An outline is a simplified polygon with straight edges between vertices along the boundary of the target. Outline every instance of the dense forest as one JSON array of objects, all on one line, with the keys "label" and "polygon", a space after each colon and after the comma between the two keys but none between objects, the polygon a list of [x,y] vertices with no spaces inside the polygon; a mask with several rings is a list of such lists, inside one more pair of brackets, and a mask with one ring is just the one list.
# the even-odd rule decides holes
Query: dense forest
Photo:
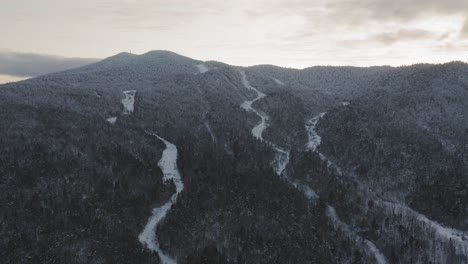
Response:
[{"label": "dense forest", "polygon": [[[158,164],[165,149],[164,143],[147,133],[155,133],[173,143],[178,149],[177,163],[185,188],[155,230],[161,248],[181,263],[468,263],[468,100],[468,66],[462,63],[397,67],[315,67],[302,70],[286,69],[272,66],[236,67],[217,62],[201,62],[165,51],[154,51],[140,56],[124,53],[81,68],[0,86],[0,197],[0,263],[161,263],[158,254],[145,248],[138,239],[153,209],[165,203],[175,191],[175,183],[163,181],[163,172]],[[255,93],[244,86],[240,72],[244,70],[252,85],[266,96],[251,106],[268,116],[263,141],[254,139],[251,130],[260,122],[257,115],[240,107],[243,102],[255,98]],[[276,155],[272,143],[289,151],[289,162],[284,172],[278,176],[271,164]],[[306,147],[311,138],[306,123],[321,112],[326,112],[314,128],[321,139],[315,151]],[[122,101],[129,90],[135,90],[134,109],[127,111]]]}]

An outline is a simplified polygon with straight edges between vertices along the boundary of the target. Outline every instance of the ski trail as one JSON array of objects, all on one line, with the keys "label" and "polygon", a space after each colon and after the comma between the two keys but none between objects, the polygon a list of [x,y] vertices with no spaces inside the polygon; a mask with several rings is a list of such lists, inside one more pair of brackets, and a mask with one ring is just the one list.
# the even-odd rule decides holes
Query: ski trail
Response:
[{"label": "ski trail", "polygon": [[214,143],[218,142],[217,141],[214,133],[210,125],[206,119],[204,122],[205,127],[210,134],[213,144]]},{"label": "ski trail", "polygon": [[363,238],[355,233],[352,228],[345,223],[340,220],[334,207],[327,205],[326,214],[333,226],[335,230],[339,231],[347,236],[349,240],[353,241],[363,248],[365,253],[370,257],[375,259],[376,263],[381,264],[386,264],[387,262],[385,257],[378,249],[372,241]]},{"label": "ski trail", "polygon": [[136,90],[129,90],[122,92],[125,94],[125,98],[121,100],[121,104],[122,103],[124,107],[124,111],[123,113],[124,115],[128,115],[134,112],[134,106],[135,100]]},{"label": "ski trail", "polygon": [[313,152],[317,150],[318,147],[321,143],[321,138],[318,134],[315,129],[318,122],[318,121],[327,113],[323,112],[314,117],[305,123],[307,134],[308,132],[308,138],[309,140],[306,146],[306,150],[311,151]]},{"label": "ski trail", "polygon": [[333,169],[338,174],[336,175],[342,176],[342,172],[341,169],[323,154],[317,150],[321,143],[321,138],[316,131],[316,127],[321,118],[322,118],[326,115],[326,111],[315,116],[305,123],[305,127],[308,134],[308,142],[306,145],[306,151],[316,152],[318,153],[321,160],[326,162],[329,169]]},{"label": "ski trail", "polygon": [[244,71],[240,71],[242,78],[242,82],[245,87],[249,90],[255,91],[258,95],[252,100],[247,100],[241,104],[241,108],[245,109],[246,111],[253,112],[260,117],[261,121],[252,129],[252,133],[255,138],[268,144],[275,150],[275,157],[272,163],[273,168],[278,175],[282,175],[286,167],[289,162],[290,155],[289,151],[281,148],[277,145],[271,142],[264,140],[263,135],[264,130],[267,128],[267,124],[268,116],[252,107],[252,104],[261,99],[267,95],[259,91],[254,87],[250,84]]},{"label": "ski trail", "polygon": [[200,74],[203,74],[209,71],[209,68],[204,64],[203,64],[196,65],[197,68]]},{"label": "ski trail", "polygon": [[[425,230],[430,230],[434,233],[433,242],[441,241],[444,244],[451,244],[455,250],[456,254],[464,256],[468,263],[468,233],[463,231],[443,226],[435,221],[429,219],[424,215],[404,205],[386,201],[377,200],[375,204],[387,213],[385,214],[395,215],[399,215],[404,222],[410,223],[416,220]],[[440,255],[440,261],[444,261],[446,256]]]},{"label": "ski trail", "polygon": [[285,85],[284,82],[283,82],[280,80],[276,78],[272,78],[275,82],[277,85],[284,86]]},{"label": "ski trail", "polygon": [[[417,222],[420,227],[425,230],[431,230],[434,234],[432,241],[436,247],[442,247],[445,245],[452,245],[457,255],[463,256],[468,259],[468,234],[465,232],[451,228],[446,227],[434,221],[429,219],[424,215],[404,205],[375,199],[375,203],[384,211],[386,215],[399,215],[404,222],[412,223]],[[315,128],[319,120],[323,117],[325,113],[321,113],[310,120],[305,124],[309,135],[309,141],[306,147],[307,150],[316,151],[322,160],[326,161],[329,168],[334,168],[339,176],[343,175],[339,167],[328,159],[328,158],[317,150],[322,140],[315,130]],[[375,246],[372,242],[367,240],[366,245],[370,252],[373,252],[377,259],[381,261],[385,259],[383,255]],[[446,257],[440,249],[434,253],[439,262],[443,263]]]},{"label": "ski trail", "polygon": [[169,210],[171,209],[172,205],[176,203],[178,195],[184,189],[184,185],[177,167],[177,156],[178,154],[176,146],[157,135],[148,133],[149,134],[157,138],[165,143],[166,147],[158,164],[164,175],[164,182],[171,181],[176,185],[176,192],[171,197],[163,206],[153,209],[152,214],[142,233],[139,236],[139,241],[145,246],[152,251],[158,253],[162,263],[165,264],[175,264],[177,263],[175,259],[164,253],[160,246],[156,236],[157,225],[163,220]]},{"label": "ski trail", "polygon": [[198,85],[197,84],[196,89],[198,92],[202,97],[203,102],[207,105],[206,109],[203,111],[202,118],[205,127],[209,133],[211,137],[213,143],[217,144],[217,140],[215,135],[206,117],[207,117],[207,115],[211,110],[210,104],[209,103],[205,97],[203,92],[201,89],[200,85]]},{"label": "ski trail", "polygon": [[[363,238],[357,234],[345,223],[340,220],[334,207],[328,205],[327,210],[327,215],[334,226],[335,229],[345,233],[351,241],[355,241],[364,251],[367,254],[375,259],[377,264],[384,264],[388,262],[385,257],[372,241]],[[326,156],[318,151],[318,147],[320,146],[321,142],[321,138],[316,131],[316,127],[320,119],[324,117],[326,113],[325,112],[317,115],[305,123],[305,126],[308,133],[308,137],[309,141],[306,145],[306,151],[318,152],[320,159],[327,162],[327,168],[334,169],[338,176],[342,176],[343,175],[340,168],[326,157]]]},{"label": "ski trail", "polygon": [[268,120],[268,116],[265,114],[258,111],[252,107],[252,104],[261,99],[267,96],[263,93],[259,91],[250,84],[244,71],[241,71],[242,81],[243,85],[248,89],[256,92],[257,93],[257,97],[252,100],[248,100],[241,104],[241,107],[247,111],[252,112],[253,112],[258,116],[261,118],[261,122],[252,129],[252,132],[253,136],[259,140],[263,141],[263,133],[267,126],[266,121]]}]

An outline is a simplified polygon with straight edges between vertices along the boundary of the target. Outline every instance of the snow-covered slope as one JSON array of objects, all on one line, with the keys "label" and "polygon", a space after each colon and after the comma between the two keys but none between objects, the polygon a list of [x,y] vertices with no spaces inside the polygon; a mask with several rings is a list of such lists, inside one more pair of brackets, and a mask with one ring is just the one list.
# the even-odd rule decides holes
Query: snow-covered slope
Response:
[{"label": "snow-covered slope", "polygon": [[244,87],[257,93],[257,96],[252,100],[248,100],[243,103],[242,103],[241,107],[246,110],[252,112],[253,112],[258,116],[259,116],[261,120],[259,124],[255,126],[252,130],[252,133],[254,137],[260,140],[263,140],[263,131],[266,129],[267,125],[266,121],[268,120],[268,116],[252,107],[252,104],[261,99],[267,96],[263,93],[259,91],[254,87],[252,86],[248,80],[245,72],[241,70],[242,82],[244,86]]},{"label": "snow-covered slope", "polygon": [[385,257],[375,245],[374,243],[369,240],[365,239],[360,236],[350,227],[339,218],[336,211],[332,206],[328,206],[326,212],[329,219],[332,224],[336,230],[338,230],[342,233],[349,239],[355,242],[355,244],[361,248],[369,257],[374,258],[375,262],[379,264],[384,264],[388,262]]},{"label": "snow-covered slope", "polygon": [[196,65],[196,66],[200,74],[202,74],[208,72],[210,69],[205,65],[207,64],[200,64]]},{"label": "snow-covered slope", "polygon": [[267,124],[268,116],[252,107],[252,104],[261,99],[267,95],[259,91],[254,87],[250,83],[245,72],[241,70],[242,82],[244,87],[257,93],[257,97],[252,100],[248,100],[242,103],[241,107],[246,110],[254,113],[261,118],[261,122],[252,129],[252,133],[255,138],[262,141],[265,141],[268,144],[276,151],[275,158],[272,162],[272,166],[274,167],[275,171],[278,175],[282,175],[282,174],[286,167],[289,162],[289,151],[284,149],[273,143],[268,141],[264,140],[263,135],[264,130],[267,128]]},{"label": "snow-covered slope", "polygon": [[121,104],[122,103],[124,107],[124,111],[123,113],[124,115],[128,115],[134,112],[134,106],[135,100],[136,90],[129,90],[123,92],[125,96],[125,98],[121,100]]},{"label": "snow-covered slope", "polygon": [[143,231],[139,236],[139,241],[146,246],[150,250],[158,253],[163,264],[175,264],[176,260],[164,252],[160,247],[156,235],[156,228],[160,221],[164,218],[171,207],[177,200],[178,194],[183,191],[184,185],[177,167],[177,149],[175,145],[155,134],[150,134],[152,135],[165,143],[166,147],[163,153],[162,157],[158,163],[158,165],[164,173],[164,181],[168,182],[171,181],[176,185],[176,192],[172,195],[170,200],[160,207],[154,209],[150,218]]}]

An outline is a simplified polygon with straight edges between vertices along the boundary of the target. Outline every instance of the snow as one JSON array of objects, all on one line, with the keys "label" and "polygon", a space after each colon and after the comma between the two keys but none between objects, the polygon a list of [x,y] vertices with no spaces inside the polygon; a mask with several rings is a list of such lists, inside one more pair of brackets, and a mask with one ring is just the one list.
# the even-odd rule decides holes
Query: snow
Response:
[{"label": "snow", "polygon": [[317,200],[319,197],[319,195],[312,189],[308,186],[304,184],[299,182],[299,181],[288,178],[289,183],[297,189],[304,194],[304,195],[308,200],[313,201]]},{"label": "snow", "polygon": [[343,102],[342,101],[342,106],[349,106],[350,104],[350,102],[345,102],[347,101]]},{"label": "snow", "polygon": [[[402,223],[418,223],[417,225],[422,227],[429,234],[432,232],[436,235],[428,235],[433,247],[440,249],[434,251],[434,256],[437,262],[443,263],[446,259],[443,248],[447,245],[452,245],[457,255],[461,255],[468,258],[468,246],[467,233],[462,231],[446,227],[434,221],[404,205],[380,200],[376,200],[376,204],[384,210],[386,215],[399,215],[402,219]],[[348,234],[351,238],[357,242],[364,242],[366,252],[374,256],[377,263],[387,263],[386,258],[371,241],[360,237],[345,223],[339,219],[334,208],[330,206],[327,209],[327,214],[334,227],[338,228]],[[322,113],[309,120],[306,124],[306,128],[308,133],[309,141],[306,146],[306,150],[317,152],[322,160],[326,161],[329,168],[335,169],[338,176],[343,176],[339,167],[317,150],[321,142],[321,138],[317,133],[315,129],[318,122],[326,113]],[[346,106],[350,103],[344,102],[343,105]]]},{"label": "snow", "polygon": [[277,175],[282,175],[286,167],[289,162],[290,155],[288,150],[284,150],[275,144],[271,142],[264,140],[263,135],[264,130],[267,128],[267,124],[268,116],[252,107],[253,103],[267,96],[258,90],[250,84],[244,71],[241,71],[242,81],[243,85],[249,90],[255,91],[258,95],[253,100],[247,101],[241,104],[241,108],[245,109],[246,111],[253,112],[260,117],[261,121],[252,129],[252,133],[255,138],[259,140],[263,141],[271,146],[276,152],[274,160],[272,161],[272,165]]},{"label": "snow", "polygon": [[335,230],[339,230],[345,234],[348,238],[356,242],[356,245],[361,246],[364,252],[375,259],[376,263],[383,264],[388,263],[385,257],[375,245],[374,243],[369,240],[363,238],[354,232],[351,227],[350,227],[345,223],[340,220],[334,207],[330,206],[327,206],[326,213],[327,216],[335,229]]},{"label": "snow", "polygon": [[326,113],[321,113],[317,115],[316,115],[305,124],[308,135],[309,140],[306,147],[306,150],[311,151],[313,152],[317,150],[318,147],[321,143],[321,138],[315,130],[318,123],[320,119],[324,117]]},{"label": "snow", "polygon": [[197,67],[197,68],[200,74],[201,74],[205,73],[209,71],[209,68],[204,64],[200,64],[195,66]]},{"label": "snow", "polygon": [[122,114],[126,115],[131,114],[134,110],[134,106],[135,100],[136,90],[129,90],[123,92],[125,96],[125,98],[121,100],[122,105],[123,103],[124,109],[124,113]]},{"label": "snow", "polygon": [[274,161],[272,163],[273,166],[277,175],[282,175],[286,167],[289,162],[290,154],[288,150],[285,150],[281,148],[273,143],[269,142],[267,142],[276,152]]},{"label": "snow", "polygon": [[253,128],[252,133],[256,139],[263,141],[263,135],[262,137],[263,132],[266,128],[267,127],[266,122],[268,120],[268,116],[258,111],[252,107],[252,104],[257,101],[265,97],[266,97],[266,95],[258,90],[250,84],[244,71],[241,71],[242,81],[243,84],[247,89],[255,91],[257,93],[257,97],[254,99],[250,101],[246,101],[240,106],[244,109],[248,111],[253,112],[258,115],[261,119],[261,122]]},{"label": "snow", "polygon": [[374,256],[377,262],[377,263],[382,264],[388,263],[385,257],[375,245],[374,243],[369,240],[365,239],[364,241],[366,245],[369,250]]},{"label": "snow", "polygon": [[321,143],[321,138],[316,131],[316,127],[320,119],[324,117],[326,113],[325,112],[317,115],[305,123],[306,130],[308,134],[308,139],[309,139],[306,145],[306,151],[310,151],[318,153],[321,160],[326,162],[329,169],[334,169],[338,176],[342,176],[342,172],[340,168],[324,155],[317,150]]},{"label": "snow", "polygon": [[272,79],[276,82],[275,83],[281,86],[284,86],[285,85],[284,82],[281,81],[281,80],[274,78]]},{"label": "snow", "polygon": [[184,185],[177,167],[177,156],[178,154],[176,146],[155,134],[149,134],[157,138],[165,143],[166,147],[158,164],[164,175],[164,182],[172,181],[176,187],[176,192],[171,197],[163,206],[153,209],[152,214],[142,233],[139,236],[139,241],[149,249],[154,252],[157,252],[163,264],[173,264],[177,263],[175,259],[164,253],[160,247],[159,243],[156,236],[156,230],[157,226],[166,215],[169,210],[171,209],[172,205],[176,203],[178,195],[184,189]]},{"label": "snow", "polygon": [[117,117],[111,117],[109,118],[108,118],[105,120],[111,124],[115,124],[117,120]]},{"label": "snow", "polygon": [[212,139],[212,142],[215,143],[217,142],[216,137],[209,123],[207,123],[209,122],[205,120],[204,123],[205,126],[208,131],[209,132]]},{"label": "snow", "polygon": [[429,219],[424,215],[415,211],[412,209],[404,205],[391,202],[383,201],[378,200],[376,204],[381,207],[389,213],[394,214],[400,215],[405,221],[411,222],[415,220],[422,226],[426,229],[433,231],[435,235],[434,239],[446,243],[452,244],[457,254],[462,255],[468,258],[468,233],[463,231],[443,226],[435,221]]}]

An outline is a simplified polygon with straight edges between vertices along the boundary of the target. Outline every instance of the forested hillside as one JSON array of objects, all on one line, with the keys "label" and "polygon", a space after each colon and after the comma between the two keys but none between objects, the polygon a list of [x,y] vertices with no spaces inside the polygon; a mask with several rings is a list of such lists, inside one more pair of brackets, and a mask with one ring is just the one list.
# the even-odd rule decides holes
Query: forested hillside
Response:
[{"label": "forested hillside", "polygon": [[[155,51],[140,55],[123,53],[84,67],[0,86],[0,197],[0,263],[161,263],[160,255],[139,242],[139,237],[154,210],[162,207],[176,191],[175,181],[168,180],[159,163],[167,146],[152,133],[170,141],[177,149],[176,163],[184,188],[155,229],[157,246],[179,263],[468,263],[468,68],[466,64],[421,65],[393,68],[316,67],[300,70],[272,66],[236,67],[217,62],[201,62],[166,51]],[[284,172],[274,169],[279,150],[287,152]],[[261,123],[259,116],[265,119],[260,140],[252,133]],[[251,101],[253,112],[240,106]]]}]

